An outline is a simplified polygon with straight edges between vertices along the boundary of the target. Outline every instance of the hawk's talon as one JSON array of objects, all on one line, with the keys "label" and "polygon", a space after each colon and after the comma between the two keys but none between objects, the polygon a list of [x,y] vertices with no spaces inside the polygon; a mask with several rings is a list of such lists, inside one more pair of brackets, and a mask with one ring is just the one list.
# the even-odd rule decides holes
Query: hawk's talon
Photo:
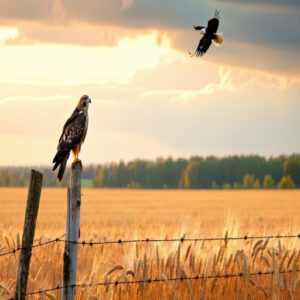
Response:
[{"label": "hawk's talon", "polygon": [[79,164],[82,171],[82,169],[83,169],[81,160],[77,158],[76,161],[74,158],[74,161],[72,163],[72,169],[75,169],[76,165]]}]

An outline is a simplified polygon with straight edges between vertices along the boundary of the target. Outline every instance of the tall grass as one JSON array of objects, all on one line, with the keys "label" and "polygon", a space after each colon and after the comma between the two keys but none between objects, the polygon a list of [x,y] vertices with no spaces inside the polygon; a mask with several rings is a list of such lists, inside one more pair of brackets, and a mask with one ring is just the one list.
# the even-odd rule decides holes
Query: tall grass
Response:
[{"label": "tall grass", "polygon": [[[280,271],[300,268],[300,239],[288,239],[286,240],[252,240],[240,241],[131,244],[101,245],[91,247],[87,245],[79,247],[78,276],[78,283],[92,282],[128,281],[149,278],[163,278],[165,282],[134,285],[103,286],[77,289],[77,299],[300,299],[299,273],[281,274]],[[83,190],[83,199],[81,215],[81,239],[86,241],[93,240],[109,240],[113,239],[191,237],[227,236],[266,234],[290,234],[299,232],[300,192],[295,191],[159,191],[100,190]],[[27,191],[23,189],[0,189],[0,252],[19,246],[23,222],[26,196]],[[28,291],[32,291],[55,286],[62,283],[63,244],[58,243],[34,249],[32,257]],[[35,242],[42,241],[64,234],[65,222],[66,191],[58,189],[43,189]],[[0,298],[7,299],[8,295],[13,293],[17,268],[18,254],[0,258]],[[224,274],[228,273],[243,273],[243,277],[182,281],[166,281],[171,277],[188,277]],[[31,299],[55,299],[60,297],[60,291],[34,296]],[[248,273],[275,270],[273,275],[252,276]]]}]

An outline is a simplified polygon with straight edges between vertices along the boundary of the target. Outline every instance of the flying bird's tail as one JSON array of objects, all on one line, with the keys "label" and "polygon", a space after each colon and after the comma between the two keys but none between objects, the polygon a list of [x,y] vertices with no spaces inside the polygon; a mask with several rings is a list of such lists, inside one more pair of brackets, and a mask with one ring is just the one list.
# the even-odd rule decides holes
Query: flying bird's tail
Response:
[{"label": "flying bird's tail", "polygon": [[53,160],[54,165],[53,168],[53,172],[59,165],[59,170],[57,178],[60,182],[62,180],[64,172],[66,167],[67,161],[70,155],[70,151],[66,150],[58,150]]},{"label": "flying bird's tail", "polygon": [[216,33],[214,38],[213,40],[215,45],[217,46],[221,46],[224,40],[223,35],[222,33]]},{"label": "flying bird's tail", "polygon": [[190,51],[188,52],[190,56],[190,57],[194,57],[196,55],[197,51],[197,50],[193,53]]}]

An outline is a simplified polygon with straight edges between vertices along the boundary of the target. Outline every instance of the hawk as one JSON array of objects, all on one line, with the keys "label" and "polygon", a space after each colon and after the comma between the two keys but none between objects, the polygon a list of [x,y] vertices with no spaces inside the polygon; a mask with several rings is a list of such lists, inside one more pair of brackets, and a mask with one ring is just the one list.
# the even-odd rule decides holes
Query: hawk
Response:
[{"label": "hawk", "polygon": [[70,151],[72,151],[74,156],[74,163],[79,161],[78,157],[81,147],[81,146],[84,141],[87,133],[88,125],[88,108],[91,101],[88,95],[83,95],[80,99],[74,111],[65,124],[61,135],[59,141],[56,154],[53,160],[53,172],[59,165],[59,169],[57,178],[60,182],[62,180],[66,165],[68,159],[70,155]]},{"label": "hawk", "polygon": [[198,57],[204,55],[209,48],[213,40],[216,46],[220,46],[223,42],[223,37],[222,33],[217,33],[217,30],[219,25],[220,15],[218,10],[215,10],[215,16],[211,19],[208,22],[207,27],[201,26],[193,26],[195,30],[199,30],[203,37],[202,37],[196,50],[193,55],[190,53],[191,56],[195,56]]}]

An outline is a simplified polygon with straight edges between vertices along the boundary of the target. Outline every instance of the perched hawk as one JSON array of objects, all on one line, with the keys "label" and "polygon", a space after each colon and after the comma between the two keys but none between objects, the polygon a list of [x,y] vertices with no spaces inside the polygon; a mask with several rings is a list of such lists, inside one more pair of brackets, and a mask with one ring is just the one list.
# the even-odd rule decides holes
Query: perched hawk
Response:
[{"label": "perched hawk", "polygon": [[87,95],[83,95],[80,99],[77,106],[72,114],[65,124],[61,135],[59,141],[56,154],[53,160],[53,171],[59,166],[58,176],[57,177],[60,182],[62,180],[66,165],[70,154],[71,149],[74,156],[74,162],[77,162],[82,143],[84,142],[87,133],[88,125],[88,109],[91,99]]},{"label": "perched hawk", "polygon": [[217,33],[217,31],[219,24],[220,15],[218,10],[215,10],[215,14],[214,18],[210,19],[208,23],[207,27],[201,26],[194,26],[194,30],[199,30],[203,37],[202,37],[196,50],[191,56],[196,56],[198,57],[203,55],[207,51],[210,46],[212,41],[214,41],[215,45],[220,46],[223,42],[223,37],[222,33]]}]

